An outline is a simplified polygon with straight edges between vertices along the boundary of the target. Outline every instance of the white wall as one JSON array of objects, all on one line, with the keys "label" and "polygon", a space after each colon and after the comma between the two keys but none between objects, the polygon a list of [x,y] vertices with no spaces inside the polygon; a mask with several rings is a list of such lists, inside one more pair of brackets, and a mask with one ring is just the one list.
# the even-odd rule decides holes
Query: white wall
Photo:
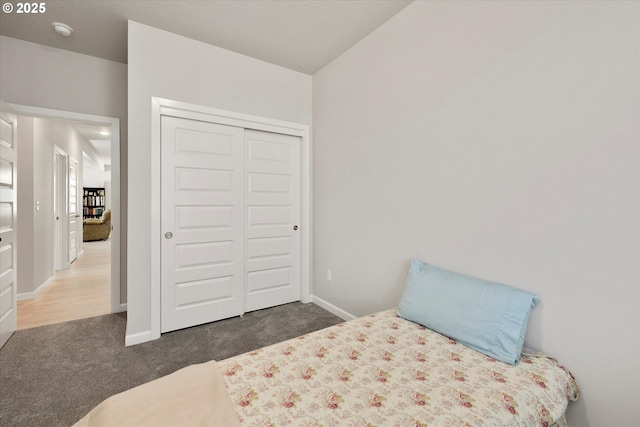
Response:
[{"label": "white wall", "polygon": [[75,112],[120,118],[121,141],[126,141],[126,133],[121,128],[126,128],[127,66],[124,64],[2,36],[0,36],[0,47],[2,54],[0,58],[0,82],[2,89],[2,98],[11,103]]},{"label": "white wall", "polygon": [[[451,2],[415,2],[313,77],[314,169],[314,296],[355,316],[395,306],[402,290],[409,259],[413,256],[442,267],[534,291],[542,301],[533,313],[526,343],[552,354],[572,370],[582,389],[582,397],[568,408],[569,424],[576,426],[633,426],[639,421],[640,300],[639,271],[640,165],[639,142],[640,83],[639,2]],[[325,280],[328,268],[333,271],[333,282]]]},{"label": "white wall", "polygon": [[[17,122],[17,130],[19,137],[19,142],[17,146],[18,165],[17,172],[17,182],[19,190],[17,196],[17,205],[18,209],[17,226],[20,231],[18,236],[17,255],[17,294],[33,293],[42,282],[36,283],[33,265],[35,238],[36,240],[35,216],[34,171],[34,153],[35,147],[33,135],[34,128],[33,123],[34,119],[21,117]],[[46,264],[53,268],[52,262]],[[29,189],[28,191],[21,190],[24,188]]]},{"label": "white wall", "polygon": [[108,175],[108,173],[104,171],[99,169],[92,164],[84,160],[83,165],[83,181],[82,185],[85,187],[105,187],[105,179]]},{"label": "white wall", "polygon": [[311,124],[311,77],[303,74],[183,37],[130,21],[128,32],[128,82],[129,142],[128,153],[129,167],[129,247],[127,340],[138,342],[150,338],[151,328],[151,272],[150,217],[160,213],[151,211],[151,161],[151,97],[159,97],[231,111],[303,124]]},{"label": "white wall", "polygon": [[[0,95],[4,101],[10,103],[87,114],[120,118],[121,162],[121,174],[120,187],[122,212],[126,212],[126,185],[127,107],[127,66],[123,64],[6,37],[0,35]],[[120,266],[121,302],[126,302],[126,216],[122,215],[120,224],[121,252]],[[81,155],[77,160],[82,161]]]},{"label": "white wall", "polygon": [[[36,206],[32,205],[30,211],[34,218],[34,233],[33,252],[32,256],[23,260],[18,259],[18,263],[30,261],[34,276],[34,283],[22,283],[18,276],[18,294],[28,291],[33,291],[53,279],[54,271],[54,244],[55,240],[54,215],[54,190],[53,186],[54,168],[54,147],[47,137],[44,141],[42,136],[46,136],[46,130],[47,124],[40,119],[33,119],[33,141],[34,151],[33,170],[34,176],[32,189],[20,188],[20,181],[17,182],[19,195],[32,190],[35,203],[39,203],[39,210],[36,210]],[[21,244],[22,237],[18,232],[18,244]],[[18,134],[18,144],[21,144],[21,136]],[[18,231],[22,228],[18,218]],[[19,218],[28,213],[23,212],[19,214]]]}]

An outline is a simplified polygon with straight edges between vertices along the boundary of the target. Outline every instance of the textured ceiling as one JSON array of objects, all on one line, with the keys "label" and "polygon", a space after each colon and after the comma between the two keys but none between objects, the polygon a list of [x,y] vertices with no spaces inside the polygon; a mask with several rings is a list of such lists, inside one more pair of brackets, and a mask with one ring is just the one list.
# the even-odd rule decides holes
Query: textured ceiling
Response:
[{"label": "textured ceiling", "polygon": [[[0,34],[6,36],[49,46],[73,51],[123,63],[127,63],[127,20],[132,20],[308,74],[313,74],[351,47],[409,4],[410,0],[176,0],[165,1],[145,0],[119,1],[115,0],[50,0],[43,2],[47,11],[37,14],[17,14],[15,8],[17,2],[13,1],[14,11],[10,13],[0,13]],[[51,24],[55,20],[71,26],[74,30],[71,36],[66,38],[55,33]]]}]

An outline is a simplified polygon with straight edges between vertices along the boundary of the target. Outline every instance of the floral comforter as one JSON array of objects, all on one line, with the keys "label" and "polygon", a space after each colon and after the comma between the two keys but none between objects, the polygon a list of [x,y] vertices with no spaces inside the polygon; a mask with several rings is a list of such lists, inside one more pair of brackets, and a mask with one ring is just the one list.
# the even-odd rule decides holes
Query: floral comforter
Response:
[{"label": "floral comforter", "polygon": [[577,399],[578,387],[571,374],[554,360],[542,354],[525,351],[520,362],[515,366],[496,361],[435,332],[398,317],[393,309],[340,324],[303,336],[218,362],[240,421],[245,426],[502,426],[539,426],[566,425],[564,414],[569,401]]}]

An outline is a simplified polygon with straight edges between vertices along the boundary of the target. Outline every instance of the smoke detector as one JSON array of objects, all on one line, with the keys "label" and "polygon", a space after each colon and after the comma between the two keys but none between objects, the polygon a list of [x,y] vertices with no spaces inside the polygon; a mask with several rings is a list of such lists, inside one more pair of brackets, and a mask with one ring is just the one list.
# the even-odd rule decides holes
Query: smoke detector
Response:
[{"label": "smoke detector", "polygon": [[57,22],[53,22],[52,25],[54,29],[57,33],[66,37],[70,36],[73,31],[74,31],[73,28],[63,23]]}]

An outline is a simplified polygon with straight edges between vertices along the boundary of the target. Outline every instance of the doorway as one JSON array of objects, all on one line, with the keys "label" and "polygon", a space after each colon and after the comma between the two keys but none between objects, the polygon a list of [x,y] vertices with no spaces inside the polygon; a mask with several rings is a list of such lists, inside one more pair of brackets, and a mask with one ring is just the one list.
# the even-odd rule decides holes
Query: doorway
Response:
[{"label": "doorway", "polygon": [[[68,224],[60,219],[66,217],[67,205],[67,194],[68,190],[67,177],[67,167],[68,155],[62,150],[56,146],[54,150],[53,185],[54,205],[53,203],[55,220],[54,241],[54,269],[57,271],[67,268],[68,261],[67,256],[67,247],[69,246],[67,234]],[[36,210],[39,211],[40,205],[38,200]]]},{"label": "doorway", "polygon": [[[127,306],[120,300],[120,178],[119,119],[107,117],[18,105],[12,105],[19,117],[45,119],[58,122],[64,122],[68,126],[91,126],[109,132],[107,139],[111,153],[111,166],[105,170],[108,184],[102,184],[109,188],[111,213],[111,233],[107,240],[98,242],[83,242],[82,234],[83,204],[83,190],[84,150],[71,157],[58,148],[52,162],[52,195],[57,200],[53,201],[56,211],[50,222],[53,230],[57,237],[52,249],[55,265],[48,283],[44,283],[33,292],[18,294],[18,314],[20,318],[20,305],[31,305],[40,294],[44,295],[53,284],[66,291],[86,288],[78,286],[78,281],[84,277],[92,286],[103,280],[107,289],[102,289],[103,297],[106,292],[106,304],[96,310],[98,314],[113,313],[123,311]],[[91,298],[84,294],[66,294],[69,301],[74,298],[84,302],[86,306],[91,305]],[[90,317],[89,313],[79,314],[77,318]],[[39,207],[39,201],[36,201],[36,211]],[[72,320],[62,317],[61,321]],[[80,161],[76,160],[75,156],[80,157]]]},{"label": "doorway", "polygon": [[[53,172],[53,195],[54,237],[54,267],[55,271],[66,269],[77,258],[79,247],[81,250],[81,224],[78,219],[82,217],[78,209],[78,182],[79,166],[76,160],[55,144],[54,149]],[[39,212],[39,201],[36,208]]]}]

